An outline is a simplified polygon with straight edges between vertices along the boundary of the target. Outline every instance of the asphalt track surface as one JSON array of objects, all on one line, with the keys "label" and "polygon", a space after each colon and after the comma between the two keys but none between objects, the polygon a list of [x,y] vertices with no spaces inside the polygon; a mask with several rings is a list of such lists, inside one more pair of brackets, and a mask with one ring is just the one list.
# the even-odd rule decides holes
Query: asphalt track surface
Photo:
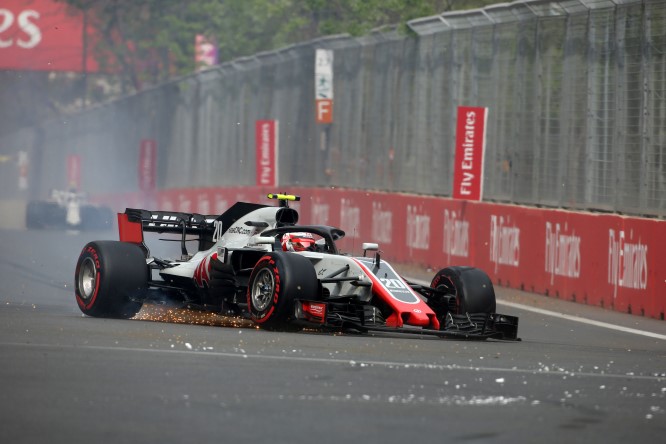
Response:
[{"label": "asphalt track surface", "polygon": [[143,320],[113,320],[84,317],[76,306],[72,287],[76,257],[86,241],[114,237],[114,233],[0,231],[0,443],[181,442],[269,442],[273,443],[394,442],[663,442],[666,431],[666,323],[587,307],[520,292],[498,289],[498,311],[520,316],[520,342],[442,340],[417,336],[265,332],[240,322],[149,307],[140,314]]}]

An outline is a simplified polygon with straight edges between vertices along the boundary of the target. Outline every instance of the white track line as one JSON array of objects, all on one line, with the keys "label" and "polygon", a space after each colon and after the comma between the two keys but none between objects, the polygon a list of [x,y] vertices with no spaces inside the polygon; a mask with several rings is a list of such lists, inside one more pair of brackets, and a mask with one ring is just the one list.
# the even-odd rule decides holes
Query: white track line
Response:
[{"label": "white track line", "polygon": [[583,318],[578,316],[568,315],[547,310],[541,309],[512,302],[497,300],[497,303],[503,305],[548,316],[554,317],[590,325],[614,330],[633,334],[645,336],[662,340],[666,340],[666,335],[620,326],[613,324]]},{"label": "white track line", "polygon": [[407,369],[487,372],[498,373],[582,377],[655,381],[660,382],[666,380],[666,376],[658,374],[652,375],[642,375],[611,373],[597,373],[577,371],[569,371],[562,369],[554,370],[518,368],[514,367],[510,368],[475,366],[464,366],[456,364],[447,364],[365,360],[361,359],[352,359],[307,357],[284,355],[280,356],[276,355],[250,354],[246,353],[177,349],[137,348],[117,346],[71,345],[62,345],[38,343],[28,343],[0,342],[0,347],[39,348],[64,350],[72,350],[76,349],[109,352],[127,352],[147,354],[181,355],[258,360],[296,362],[322,364],[332,364],[363,368],[364,367],[378,367]]},{"label": "white track line", "polygon": [[[497,299],[497,304],[503,305],[514,308],[532,312],[544,315],[581,323],[594,326],[649,337],[662,340],[666,340],[666,335],[620,326],[613,324],[592,320],[585,318],[537,308],[517,303]],[[420,280],[416,280],[409,279],[413,282],[428,286],[428,283]]]}]

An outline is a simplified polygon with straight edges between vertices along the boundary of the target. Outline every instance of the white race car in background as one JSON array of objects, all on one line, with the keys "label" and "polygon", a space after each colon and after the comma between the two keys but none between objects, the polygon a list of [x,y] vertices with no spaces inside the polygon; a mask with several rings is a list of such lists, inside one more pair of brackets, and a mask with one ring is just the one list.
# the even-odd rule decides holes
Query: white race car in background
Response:
[{"label": "white race car in background", "polygon": [[96,205],[87,203],[86,194],[81,192],[53,189],[49,199],[45,201],[30,201],[27,206],[26,213],[26,227],[30,229],[48,229],[46,228],[87,230],[108,229],[113,227],[114,214],[109,207]]},{"label": "white race car in background", "polygon": [[[326,330],[381,331],[413,333],[456,338],[517,340],[518,318],[495,313],[496,305],[492,282],[484,272],[472,267],[448,267],[437,271],[429,287],[412,283],[400,276],[389,263],[381,259],[378,244],[363,243],[364,257],[352,257],[341,253],[335,243],[346,235],[341,229],[322,225],[298,225],[298,212],[288,206],[288,201],[300,199],[292,195],[268,195],[279,201],[279,207],[238,202],[221,215],[213,216],[178,212],[129,209],[118,215],[120,241],[92,241],[84,247],[77,263],[75,275],[76,302],[84,314],[95,317],[130,318],[137,314],[145,302],[172,303],[181,307],[249,318],[263,328],[273,330],[296,330],[305,326]],[[153,258],[144,239],[144,232],[178,233],[181,251],[178,259]],[[188,252],[186,243],[196,241],[199,247],[193,255]]]}]

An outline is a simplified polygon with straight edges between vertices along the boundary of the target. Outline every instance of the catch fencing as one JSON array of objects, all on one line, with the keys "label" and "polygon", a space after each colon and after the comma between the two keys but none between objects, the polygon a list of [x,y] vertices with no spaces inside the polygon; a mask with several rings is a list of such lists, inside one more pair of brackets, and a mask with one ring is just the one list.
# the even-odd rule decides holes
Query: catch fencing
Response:
[{"label": "catch fencing", "polygon": [[[1,165],[0,198],[47,196],[48,189],[67,187],[66,158],[72,154],[81,157],[81,188],[92,194],[136,192],[139,188],[138,151],[142,139],[154,139],[157,144],[157,188],[164,189],[255,185],[255,120],[279,120],[279,187],[340,187],[445,196],[451,196],[457,106],[487,106],[488,114],[483,200],[584,210],[596,210],[665,218],[666,209],[666,0],[531,0],[413,20],[408,24],[414,35],[380,31],[364,37],[334,36],[240,59],[45,124],[0,137],[0,154],[29,153],[29,190],[17,189],[19,172]],[[314,50],[321,48],[334,50],[334,123],[325,125],[315,123]]]}]

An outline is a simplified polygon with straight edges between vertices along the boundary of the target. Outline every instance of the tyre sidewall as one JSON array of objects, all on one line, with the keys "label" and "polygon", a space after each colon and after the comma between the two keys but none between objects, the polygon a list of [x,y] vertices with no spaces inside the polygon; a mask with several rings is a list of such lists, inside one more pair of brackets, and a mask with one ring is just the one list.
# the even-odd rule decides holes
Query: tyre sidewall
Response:
[{"label": "tyre sidewall", "polygon": [[494,290],[491,280],[486,273],[479,269],[472,267],[449,267],[439,271],[432,280],[431,287],[436,288],[441,286],[445,286],[453,289],[456,296],[457,314],[472,313],[494,313],[496,310],[496,302]]},{"label": "tyre sidewall", "polygon": [[[250,277],[247,295],[248,309],[252,320],[259,324],[263,328],[285,330],[290,329],[289,324],[293,316],[294,300],[299,299],[315,299],[317,294],[317,277],[313,266],[307,258],[293,253],[269,253],[261,258],[255,266]],[[254,280],[258,273],[265,269],[269,269],[273,276],[274,282],[273,294],[267,307],[263,310],[259,310],[254,307],[252,300],[252,295]]]},{"label": "tyre sidewall", "polygon": [[[126,318],[132,317],[140,310],[142,303],[133,299],[141,296],[147,287],[148,275],[148,270],[142,250],[137,245],[116,241],[97,241],[88,243],[83,249],[76,266],[75,279],[75,289],[77,304],[84,314],[95,317]],[[91,259],[95,266],[97,275],[96,286],[91,297],[85,300],[79,288],[79,276],[82,265],[87,259]]]}]

